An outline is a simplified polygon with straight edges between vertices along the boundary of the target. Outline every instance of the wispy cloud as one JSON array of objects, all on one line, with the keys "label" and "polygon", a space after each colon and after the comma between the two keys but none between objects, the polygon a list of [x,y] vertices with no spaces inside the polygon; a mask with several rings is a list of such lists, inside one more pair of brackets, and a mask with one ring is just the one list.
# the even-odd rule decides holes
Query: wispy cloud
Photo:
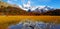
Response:
[{"label": "wispy cloud", "polygon": [[7,2],[11,4],[15,4],[16,1],[19,1],[17,0],[7,0]]},{"label": "wispy cloud", "polygon": [[21,0],[21,2],[24,2],[26,0]]},{"label": "wispy cloud", "polygon": [[13,3],[9,0],[6,1],[11,4]]}]

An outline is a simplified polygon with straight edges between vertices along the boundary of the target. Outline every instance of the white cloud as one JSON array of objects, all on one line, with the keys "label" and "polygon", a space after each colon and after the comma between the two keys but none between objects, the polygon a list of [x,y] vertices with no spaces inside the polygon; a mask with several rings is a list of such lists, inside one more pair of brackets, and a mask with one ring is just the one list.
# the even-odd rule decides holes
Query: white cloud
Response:
[{"label": "white cloud", "polygon": [[14,4],[16,4],[14,2],[18,1],[16,0],[7,0],[7,3]]},{"label": "white cloud", "polygon": [[12,2],[10,0],[6,1],[11,4]]}]

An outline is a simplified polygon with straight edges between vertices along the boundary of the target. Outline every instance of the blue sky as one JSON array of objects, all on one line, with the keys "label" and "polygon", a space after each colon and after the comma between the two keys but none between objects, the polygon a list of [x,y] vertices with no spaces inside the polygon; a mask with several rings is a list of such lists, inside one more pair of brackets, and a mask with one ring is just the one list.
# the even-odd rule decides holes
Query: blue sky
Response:
[{"label": "blue sky", "polygon": [[[41,5],[50,6],[56,8],[60,8],[60,0],[30,0],[32,6],[37,6]],[[27,3],[28,0],[3,0],[1,1],[7,2],[11,4],[17,4],[22,5],[23,3]]]}]

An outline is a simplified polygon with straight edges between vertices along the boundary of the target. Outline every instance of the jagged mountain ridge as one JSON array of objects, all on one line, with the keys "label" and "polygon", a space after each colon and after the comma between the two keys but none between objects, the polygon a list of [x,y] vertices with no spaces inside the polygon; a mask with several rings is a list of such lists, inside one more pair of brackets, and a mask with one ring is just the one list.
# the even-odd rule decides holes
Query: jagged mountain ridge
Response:
[{"label": "jagged mountain ridge", "polygon": [[39,13],[43,13],[51,10],[53,10],[55,9],[47,6],[41,6],[43,7],[39,7],[32,11]]},{"label": "jagged mountain ridge", "polygon": [[23,8],[21,9],[28,11],[28,10],[36,12],[38,12],[39,10],[40,14],[42,9],[43,11],[44,12],[51,10],[54,10],[55,8],[48,6],[35,6],[25,5],[20,6]]},{"label": "jagged mountain ridge", "polygon": [[[19,6],[16,6],[16,7],[14,5],[9,5],[7,4],[9,6],[5,7],[6,4],[5,5],[1,5],[4,4],[1,1],[0,3],[2,3],[2,4],[0,4],[0,6],[1,8],[0,8],[0,15],[28,15],[29,16],[29,15],[33,15],[33,16],[39,16],[39,15],[60,15],[60,9],[51,9],[51,10],[45,12],[42,12],[42,13],[38,12],[39,10],[37,12],[31,11],[30,10],[29,11],[26,11],[22,9]],[[55,14],[53,14],[54,12]],[[45,7],[44,8],[45,8]],[[36,9],[37,10],[37,9]],[[51,11],[52,10],[52,11]],[[30,11],[30,12],[29,11]],[[57,13],[58,13],[58,14]]]}]

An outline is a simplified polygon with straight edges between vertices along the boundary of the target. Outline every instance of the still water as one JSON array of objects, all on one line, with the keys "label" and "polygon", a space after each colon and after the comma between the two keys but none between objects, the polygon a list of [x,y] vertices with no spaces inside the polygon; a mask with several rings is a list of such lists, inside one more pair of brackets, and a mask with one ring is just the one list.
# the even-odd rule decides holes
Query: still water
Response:
[{"label": "still water", "polygon": [[46,23],[42,21],[38,21],[40,22],[36,21],[37,22],[30,21],[25,21],[23,22],[24,21],[20,22],[19,23],[15,25],[11,25],[7,28],[10,29],[60,29],[60,24],[50,23]]}]

